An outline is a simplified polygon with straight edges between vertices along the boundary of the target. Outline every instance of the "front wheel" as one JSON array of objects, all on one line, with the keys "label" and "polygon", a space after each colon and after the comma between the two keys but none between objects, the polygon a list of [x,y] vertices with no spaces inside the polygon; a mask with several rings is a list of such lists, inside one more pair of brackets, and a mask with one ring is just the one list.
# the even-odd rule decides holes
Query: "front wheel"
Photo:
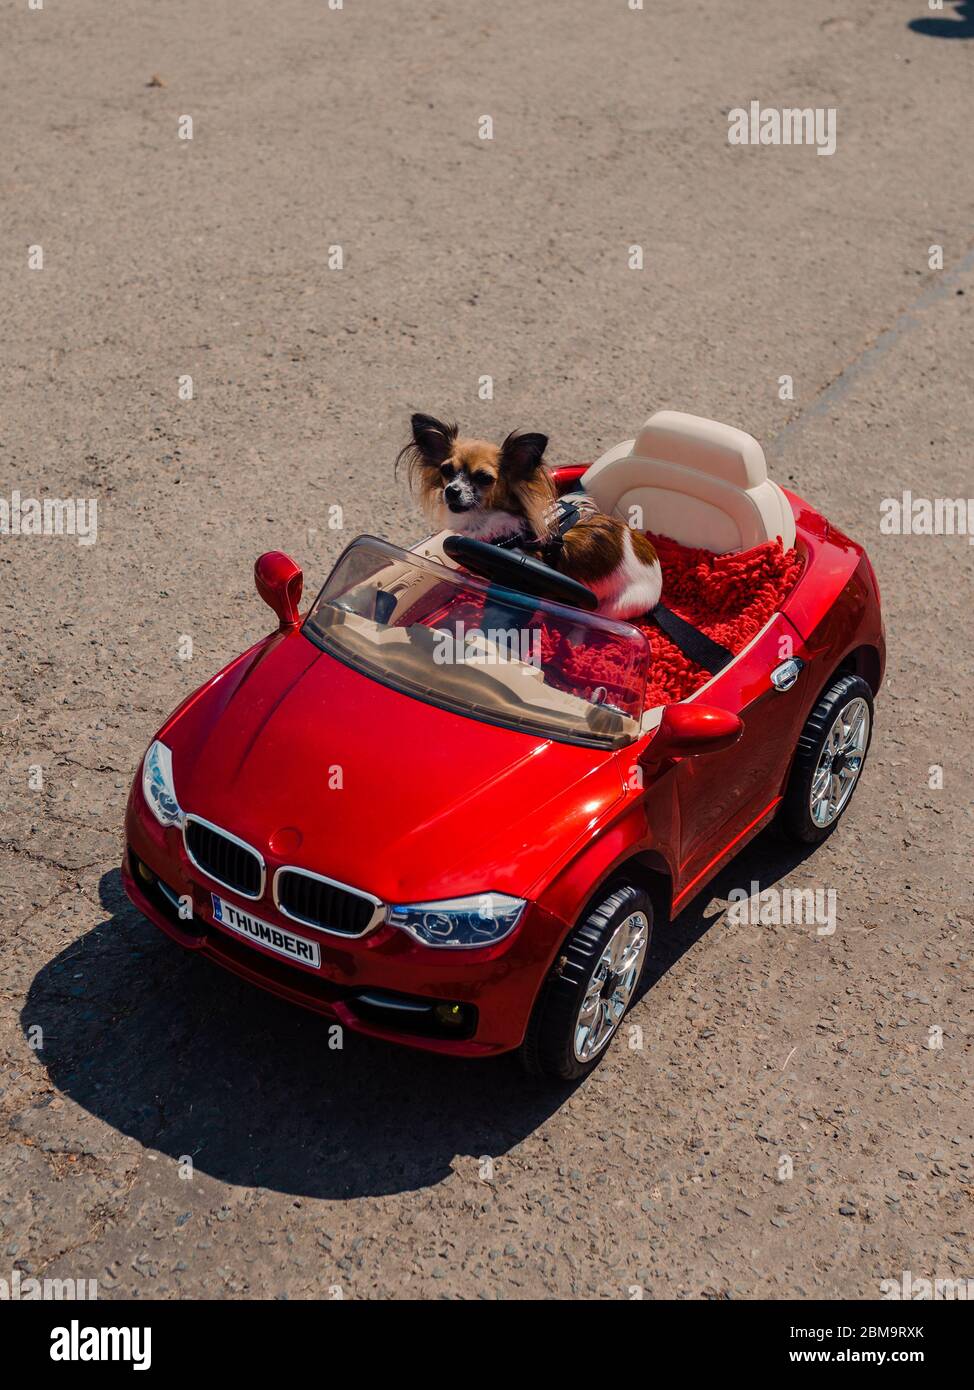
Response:
[{"label": "front wheel", "polygon": [[617,884],[574,930],[561,949],[556,966],[539,995],[520,1054],[529,1073],[559,1080],[578,1080],[592,1071],[604,1054],[636,992],[644,967],[652,929],[652,904],[647,892],[630,884]]},{"label": "front wheel", "polygon": [[871,739],[873,716],[873,696],[869,685],[859,677],[848,674],[837,677],[823,694],[810,715],[800,736],[789,784],[779,812],[779,826],[787,837],[802,843],[815,844],[827,838],[848,806],[859,780]]}]

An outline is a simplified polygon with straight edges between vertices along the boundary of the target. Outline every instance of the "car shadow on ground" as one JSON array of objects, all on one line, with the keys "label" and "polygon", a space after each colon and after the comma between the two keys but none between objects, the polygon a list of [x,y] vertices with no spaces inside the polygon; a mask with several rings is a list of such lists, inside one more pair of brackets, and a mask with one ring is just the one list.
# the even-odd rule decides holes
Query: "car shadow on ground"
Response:
[{"label": "car shadow on ground", "polygon": [[[118,1132],[177,1160],[190,1154],[197,1170],[226,1183],[306,1196],[340,1199],[418,1189],[442,1181],[458,1156],[496,1158],[518,1144],[563,1104],[573,1087],[532,1084],[512,1056],[477,1062],[437,1057],[346,1034],[343,1051],[329,1049],[329,1021],[273,998],[177,947],[128,904],[116,869],[100,881],[101,902],[111,916],[42,967],[33,981],[20,1018],[25,1032],[40,1026],[45,1048],[38,1054],[56,1089]],[[676,922],[657,929],[642,992],[648,991],[710,927],[706,904],[754,878],[767,887],[802,858],[762,838],[744,852]]]},{"label": "car shadow on ground", "polygon": [[974,39],[974,0],[963,0],[952,5],[956,15],[949,17],[936,17],[930,16],[909,21],[908,28],[913,32],[932,37],[950,39]]},{"label": "car shadow on ground", "polygon": [[100,880],[101,902],[110,916],[44,966],[33,979],[20,1019],[25,1031],[40,1025],[45,1046],[38,1056],[61,1093],[140,1145],[178,1159],[190,1154],[197,1170],[227,1183],[323,1198],[349,1198],[422,1188],[443,1180],[458,1155],[498,1157],[525,1138],[564,1101],[571,1088],[548,1090],[529,1084],[515,1058],[467,1061],[424,1054],[346,1033],[343,1051],[329,1049],[329,1021],[272,997],[205,960],[185,953],[127,902],[117,869]]}]

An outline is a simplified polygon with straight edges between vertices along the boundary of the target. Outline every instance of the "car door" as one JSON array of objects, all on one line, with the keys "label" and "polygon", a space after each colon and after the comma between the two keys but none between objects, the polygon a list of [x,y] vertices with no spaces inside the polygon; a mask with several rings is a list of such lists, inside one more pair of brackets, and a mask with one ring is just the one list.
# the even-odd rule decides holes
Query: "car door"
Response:
[{"label": "car door", "polygon": [[[757,830],[780,798],[808,705],[809,668],[802,662],[803,644],[800,635],[782,614],[777,614],[730,666],[693,697],[695,701],[733,711],[741,717],[745,729],[739,742],[727,750],[680,759],[673,770],[679,818],[679,874],[674,889],[675,900],[686,897],[727,859]],[[781,690],[772,681],[772,674],[796,657],[799,670],[792,684]],[[793,668],[782,671],[779,680],[795,675]]]}]

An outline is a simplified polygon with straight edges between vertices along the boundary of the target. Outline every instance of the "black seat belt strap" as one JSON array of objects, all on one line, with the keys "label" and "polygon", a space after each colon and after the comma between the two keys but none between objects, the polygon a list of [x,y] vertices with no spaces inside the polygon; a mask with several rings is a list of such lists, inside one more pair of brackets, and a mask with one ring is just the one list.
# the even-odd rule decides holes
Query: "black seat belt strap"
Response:
[{"label": "black seat belt strap", "polygon": [[645,616],[653,621],[674,643],[683,654],[712,674],[718,674],[735,656],[730,650],[709,637],[662,604],[658,605]]}]

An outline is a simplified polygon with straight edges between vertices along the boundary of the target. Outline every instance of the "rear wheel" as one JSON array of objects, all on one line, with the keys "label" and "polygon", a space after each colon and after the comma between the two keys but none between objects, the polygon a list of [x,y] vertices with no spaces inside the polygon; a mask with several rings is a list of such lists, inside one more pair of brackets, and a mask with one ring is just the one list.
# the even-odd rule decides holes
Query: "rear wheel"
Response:
[{"label": "rear wheel", "polygon": [[537,1001],[521,1052],[522,1059],[529,1072],[552,1079],[577,1080],[590,1073],[602,1058],[632,1001],[643,973],[652,927],[652,906],[648,893],[630,884],[617,884],[607,890],[602,902],[591,910],[563,944],[555,970],[546,982]]},{"label": "rear wheel", "polygon": [[804,843],[817,844],[829,835],[848,806],[859,780],[871,739],[873,712],[873,693],[865,681],[853,674],[837,677],[819,699],[801,734],[789,783],[779,814],[779,826],[788,838]]}]

